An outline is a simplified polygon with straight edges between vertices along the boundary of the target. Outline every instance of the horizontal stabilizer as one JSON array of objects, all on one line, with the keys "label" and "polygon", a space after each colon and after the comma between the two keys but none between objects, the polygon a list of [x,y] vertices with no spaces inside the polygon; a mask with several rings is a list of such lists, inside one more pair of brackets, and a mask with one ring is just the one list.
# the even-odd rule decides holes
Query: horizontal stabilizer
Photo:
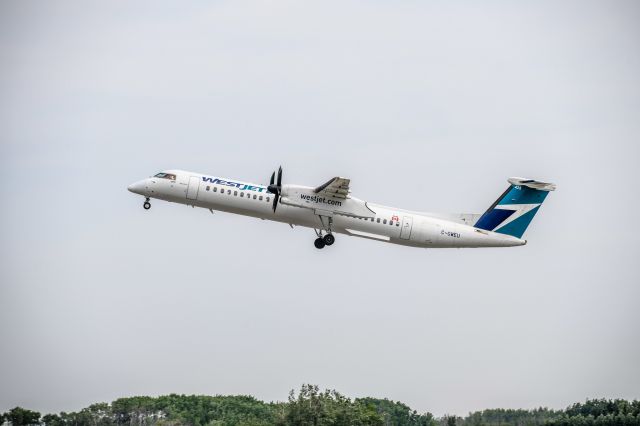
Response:
[{"label": "horizontal stabilizer", "polygon": [[528,187],[534,189],[545,191],[553,191],[556,189],[556,185],[552,183],[541,182],[532,179],[528,179],[516,177],[512,177],[508,179],[509,183],[515,186],[523,186]]}]

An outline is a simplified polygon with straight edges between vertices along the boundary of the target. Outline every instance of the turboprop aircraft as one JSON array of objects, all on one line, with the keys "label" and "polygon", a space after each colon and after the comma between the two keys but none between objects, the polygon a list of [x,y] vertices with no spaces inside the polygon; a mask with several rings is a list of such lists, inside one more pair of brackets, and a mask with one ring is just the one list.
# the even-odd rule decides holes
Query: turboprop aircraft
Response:
[{"label": "turboprop aircraft", "polygon": [[527,243],[522,236],[548,194],[556,188],[554,184],[516,177],[508,179],[510,186],[483,214],[449,214],[417,212],[375,204],[353,197],[350,190],[350,179],[336,176],[318,187],[282,184],[282,167],[272,174],[269,185],[261,185],[180,170],[167,170],[130,185],[127,190],[145,197],[143,208],[149,210],[151,198],[209,209],[239,214],[252,217],[315,229],[316,238],[314,244],[318,250],[335,243],[335,233],[409,246],[426,248],[499,247],[521,246]]}]

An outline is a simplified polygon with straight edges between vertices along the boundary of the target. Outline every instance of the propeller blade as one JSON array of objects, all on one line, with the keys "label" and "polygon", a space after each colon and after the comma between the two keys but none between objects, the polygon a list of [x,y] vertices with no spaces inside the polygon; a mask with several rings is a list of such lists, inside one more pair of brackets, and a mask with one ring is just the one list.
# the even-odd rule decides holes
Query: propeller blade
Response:
[{"label": "propeller blade", "polygon": [[280,166],[278,171],[277,184],[278,187],[281,188],[282,178],[282,167]]},{"label": "propeller blade", "polygon": [[277,206],[278,202],[279,195],[275,193],[272,207],[273,209],[274,214],[276,211]]},{"label": "propeller blade", "polygon": [[270,183],[270,185],[273,185],[275,180],[275,171],[274,171],[271,176]]}]

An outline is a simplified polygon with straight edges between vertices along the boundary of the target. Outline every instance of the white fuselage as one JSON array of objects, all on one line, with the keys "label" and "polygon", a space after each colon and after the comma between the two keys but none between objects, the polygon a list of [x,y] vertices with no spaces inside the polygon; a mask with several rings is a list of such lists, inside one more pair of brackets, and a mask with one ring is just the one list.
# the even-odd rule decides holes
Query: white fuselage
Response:
[{"label": "white fuselage", "polygon": [[[351,197],[343,201],[326,200],[312,195],[312,187],[288,185],[289,196],[283,194],[275,212],[272,208],[274,194],[267,192],[267,186],[220,178],[187,171],[174,170],[166,172],[175,175],[175,179],[151,177],[135,183],[129,186],[129,191],[151,198],[248,216],[326,231],[327,218],[331,218],[331,232],[362,237],[402,245],[427,248],[470,247],[501,247],[525,245],[526,241],[512,236],[479,229],[464,223],[463,219],[456,220],[453,214],[451,220],[435,217],[427,213],[419,213],[370,203]],[[336,213],[336,203],[342,203],[340,213]]]}]

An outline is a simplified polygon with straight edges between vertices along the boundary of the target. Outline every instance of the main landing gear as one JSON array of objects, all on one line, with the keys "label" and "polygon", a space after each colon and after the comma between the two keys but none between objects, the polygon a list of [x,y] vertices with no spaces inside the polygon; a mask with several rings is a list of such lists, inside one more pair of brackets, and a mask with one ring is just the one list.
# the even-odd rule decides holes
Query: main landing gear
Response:
[{"label": "main landing gear", "polygon": [[314,246],[318,249],[320,249],[324,248],[326,244],[322,238],[318,237],[314,242]]},{"label": "main landing gear", "polygon": [[[330,216],[318,215],[319,218],[322,225],[322,229],[315,229],[316,234],[318,238],[314,241],[314,245],[317,249],[321,249],[326,246],[330,246],[334,244],[335,238],[332,233],[333,218]],[[327,232],[323,236],[323,230]]]},{"label": "main landing gear", "polygon": [[146,199],[143,205],[143,206],[145,210],[149,210],[151,207],[151,205],[149,201],[151,199],[147,198]]},{"label": "main landing gear", "polygon": [[334,244],[335,240],[335,238],[332,233],[328,233],[323,236],[321,231],[316,231],[317,238],[314,242],[314,246],[318,249],[322,249],[326,246],[330,246]]},{"label": "main landing gear", "polygon": [[325,245],[330,246],[335,242],[335,237],[332,235],[334,234],[328,233],[330,234],[326,234],[323,238],[323,243],[324,241]]}]

